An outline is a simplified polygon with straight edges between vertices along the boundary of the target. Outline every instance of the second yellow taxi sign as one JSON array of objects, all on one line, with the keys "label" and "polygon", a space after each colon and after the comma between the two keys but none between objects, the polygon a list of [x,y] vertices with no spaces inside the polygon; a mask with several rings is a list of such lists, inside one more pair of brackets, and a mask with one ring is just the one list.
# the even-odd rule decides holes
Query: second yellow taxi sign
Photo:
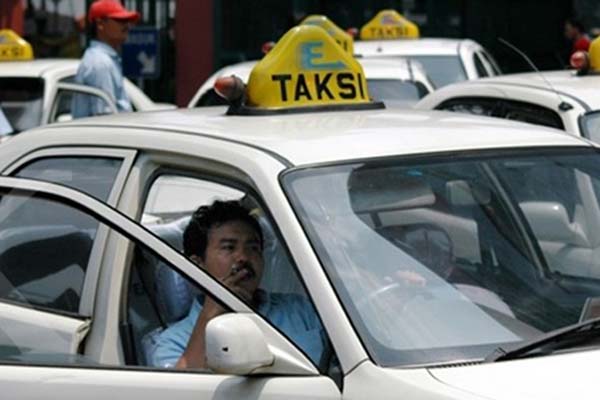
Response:
[{"label": "second yellow taxi sign", "polygon": [[246,92],[246,106],[262,109],[278,109],[334,105],[370,104],[365,77],[361,66],[352,56],[345,52],[325,30],[318,26],[301,25],[291,29],[280,39],[275,47],[255,66],[250,75]]},{"label": "second yellow taxi sign", "polygon": [[0,30],[0,61],[21,61],[33,59],[33,51],[31,45],[13,31],[8,29]]},{"label": "second yellow taxi sign", "polygon": [[327,17],[323,15],[310,15],[303,20],[300,25],[312,25],[319,26],[324,29],[329,35],[333,37],[336,42],[346,51],[352,56],[354,55],[354,51],[353,40],[352,36],[343,30],[339,27]]},{"label": "second yellow taxi sign", "polygon": [[418,26],[401,15],[401,14],[394,10],[382,10],[377,15],[361,28],[360,33],[360,39],[365,40],[394,39],[400,39],[404,38],[411,39],[417,39],[420,35]]}]

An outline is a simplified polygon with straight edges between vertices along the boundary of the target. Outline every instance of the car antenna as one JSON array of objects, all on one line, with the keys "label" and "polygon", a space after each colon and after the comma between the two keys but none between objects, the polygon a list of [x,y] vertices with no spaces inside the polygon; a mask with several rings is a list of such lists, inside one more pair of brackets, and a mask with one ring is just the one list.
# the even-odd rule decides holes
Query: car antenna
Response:
[{"label": "car antenna", "polygon": [[573,107],[570,103],[566,102],[560,94],[552,85],[546,78],[543,73],[539,70],[530,58],[522,51],[512,44],[506,40],[502,38],[498,38],[499,41],[514,51],[524,59],[534,71],[538,73],[547,86],[556,94],[560,101],[559,105],[558,107],[560,111],[567,111],[573,109]]}]

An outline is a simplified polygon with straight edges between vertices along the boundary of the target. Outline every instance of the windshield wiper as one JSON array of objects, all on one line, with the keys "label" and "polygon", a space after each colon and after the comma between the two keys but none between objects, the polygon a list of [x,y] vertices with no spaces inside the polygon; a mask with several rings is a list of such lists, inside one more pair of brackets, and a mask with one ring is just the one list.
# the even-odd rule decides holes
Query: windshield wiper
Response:
[{"label": "windshield wiper", "polygon": [[555,350],[577,346],[595,339],[600,341],[600,317],[591,319],[572,325],[549,332],[537,338],[518,345],[510,349],[504,349],[500,346],[492,353],[485,358],[484,362],[492,362],[516,359],[528,356],[535,351],[538,351],[538,355],[552,354]]}]

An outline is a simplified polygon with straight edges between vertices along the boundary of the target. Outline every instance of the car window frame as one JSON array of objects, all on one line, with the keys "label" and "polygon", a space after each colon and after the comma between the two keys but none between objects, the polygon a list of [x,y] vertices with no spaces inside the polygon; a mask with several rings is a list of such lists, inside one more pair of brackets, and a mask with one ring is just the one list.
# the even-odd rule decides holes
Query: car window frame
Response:
[{"label": "car window frame", "polygon": [[[325,327],[324,318],[319,312],[313,294],[309,289],[305,278],[298,267],[298,263],[293,256],[287,241],[268,206],[268,202],[264,198],[253,186],[235,179],[235,178],[218,175],[214,172],[204,171],[190,171],[175,167],[160,166],[154,170],[150,176],[146,180],[140,201],[140,215],[137,221],[140,225],[145,205],[153,185],[161,176],[174,176],[200,180],[212,184],[224,186],[228,188],[237,190],[251,196],[255,202],[259,205],[265,217],[269,222],[274,234],[278,240],[294,272],[306,295],[306,299],[310,302],[320,322],[329,345],[328,349],[333,357],[337,357],[333,344],[332,337]],[[250,310],[261,318],[270,326],[289,341],[292,345],[307,358],[321,374],[327,374],[327,371],[323,370],[320,365],[313,363],[305,352],[295,343],[263,316],[252,310]],[[129,277],[131,273],[131,265],[127,265],[126,276]],[[227,288],[233,296],[238,296]],[[166,245],[171,246],[171,245],[164,241]],[[323,346],[325,351],[327,346]]]},{"label": "car window frame", "polygon": [[[110,236],[119,235],[121,241],[128,241],[132,248],[136,243],[142,243],[165,262],[170,265],[204,291],[233,312],[246,314],[259,322],[265,320],[225,287],[221,282],[203,270],[199,268],[190,260],[144,227],[138,222],[110,206],[80,191],[65,186],[43,181],[12,177],[0,176],[0,188],[27,192],[40,193],[63,204],[77,208],[106,226],[111,232]],[[261,329],[268,343],[272,343],[292,356],[315,376],[322,375],[310,360],[292,343],[268,323]],[[189,373],[189,371],[181,371],[160,368],[103,364],[95,366],[62,364],[58,365],[17,363],[0,359],[0,366],[7,365],[27,367],[36,366],[82,369],[86,368],[110,370],[140,370],[141,372],[156,371],[168,373],[179,372]],[[103,256],[102,263],[111,262],[112,258]],[[116,286],[120,286],[124,282],[119,282]],[[101,319],[98,324],[102,325]]]},{"label": "car window frame", "polygon": [[[79,147],[56,147],[34,151],[23,156],[11,164],[2,171],[2,175],[12,175],[31,164],[44,159],[53,158],[73,158],[80,157],[91,158],[116,158],[121,159],[121,165],[106,203],[111,207],[115,207],[122,192],[138,152],[132,149]],[[100,225],[97,230],[84,280],[79,308],[79,315],[86,317],[92,317],[96,298],[96,292],[101,266],[101,255],[105,248],[109,231],[106,226]],[[49,181],[28,178],[34,181],[45,182]]]}]

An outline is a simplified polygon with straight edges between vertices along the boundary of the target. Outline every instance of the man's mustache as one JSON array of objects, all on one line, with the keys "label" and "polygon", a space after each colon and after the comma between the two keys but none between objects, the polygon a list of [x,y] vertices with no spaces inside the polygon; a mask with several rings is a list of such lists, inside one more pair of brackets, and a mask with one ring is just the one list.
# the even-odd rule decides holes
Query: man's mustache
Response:
[{"label": "man's mustache", "polygon": [[245,279],[251,279],[255,277],[257,275],[255,270],[253,266],[250,262],[247,261],[234,264],[233,265],[231,269],[231,275],[236,274],[240,271],[244,269],[247,271],[247,275],[246,275]]}]

